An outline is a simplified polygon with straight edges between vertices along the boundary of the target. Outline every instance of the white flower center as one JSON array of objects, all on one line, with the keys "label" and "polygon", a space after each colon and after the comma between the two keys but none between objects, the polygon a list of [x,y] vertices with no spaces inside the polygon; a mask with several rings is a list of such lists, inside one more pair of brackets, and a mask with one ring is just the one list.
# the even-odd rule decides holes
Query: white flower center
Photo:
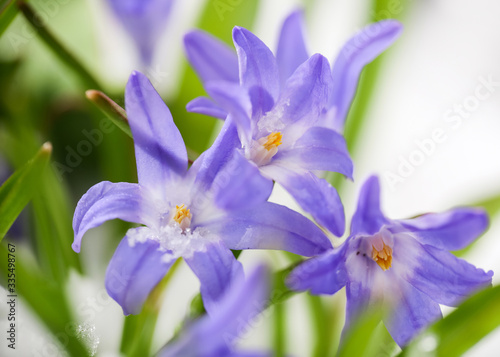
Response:
[{"label": "white flower center", "polygon": [[166,253],[163,258],[165,262],[171,261],[181,257],[190,257],[196,252],[205,250],[207,244],[218,239],[205,228],[199,227],[193,230],[189,229],[183,229],[177,225],[163,226],[159,231],[151,229],[147,227],[132,228],[127,233],[128,243],[132,248],[137,244],[142,244],[149,240],[154,241],[159,243],[159,250]]}]

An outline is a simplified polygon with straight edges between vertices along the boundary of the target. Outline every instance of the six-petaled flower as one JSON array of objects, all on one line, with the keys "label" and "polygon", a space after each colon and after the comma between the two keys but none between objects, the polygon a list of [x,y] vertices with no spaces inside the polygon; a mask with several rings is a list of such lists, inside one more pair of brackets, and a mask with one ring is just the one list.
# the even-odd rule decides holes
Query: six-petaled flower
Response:
[{"label": "six-petaled flower", "polygon": [[73,249],[79,253],[82,237],[87,230],[115,218],[143,225],[130,229],[118,247],[108,267],[106,278],[106,286],[109,293],[122,307],[125,314],[138,313],[147,296],[165,274],[176,259],[182,256],[198,277],[205,306],[209,312],[216,308],[217,302],[232,281],[242,277],[242,265],[235,259],[230,249],[282,249],[301,255],[312,256],[331,248],[331,242],[316,225],[301,215],[283,206],[266,202],[269,183],[258,175],[257,169],[241,164],[245,159],[226,146],[222,140],[217,140],[212,147],[197,159],[189,170],[186,150],[180,133],[174,123],[169,110],[146,77],[137,72],[132,74],[126,89],[126,108],[134,140],[139,184],[102,182],[92,187],[78,203],[73,222],[75,237]]},{"label": "six-petaled flower", "polygon": [[486,272],[456,257],[448,251],[462,249],[484,232],[488,225],[487,215],[478,208],[460,208],[439,214],[428,214],[409,220],[393,220],[386,218],[380,210],[378,177],[369,177],[361,191],[357,209],[352,220],[350,236],[341,246],[303,263],[288,276],[288,285],[295,290],[309,290],[313,294],[333,294],[345,286],[347,295],[346,328],[365,311],[383,303],[391,309],[384,321],[389,333],[400,346],[404,346],[421,330],[441,316],[440,304],[456,306],[466,297],[481,288],[491,285],[493,271]]},{"label": "six-petaled flower", "polygon": [[338,236],[343,234],[345,227],[345,218],[342,204],[336,190],[323,179],[317,177],[314,171],[334,171],[352,178],[353,166],[343,137],[340,133],[362,68],[392,43],[401,31],[401,25],[395,21],[383,21],[370,26],[350,40],[341,51],[331,71],[327,58],[318,54],[308,57],[302,33],[302,20],[300,12],[295,12],[285,22],[281,34],[276,58],[264,43],[247,29],[237,27],[232,31],[236,54],[219,41],[200,31],[191,32],[184,38],[188,59],[204,82],[207,91],[215,102],[203,97],[195,99],[187,106],[188,110],[227,119],[236,126],[239,139],[236,145],[253,165],[258,167],[263,177],[278,182],[289,192],[306,212],[312,215],[319,224]]}]

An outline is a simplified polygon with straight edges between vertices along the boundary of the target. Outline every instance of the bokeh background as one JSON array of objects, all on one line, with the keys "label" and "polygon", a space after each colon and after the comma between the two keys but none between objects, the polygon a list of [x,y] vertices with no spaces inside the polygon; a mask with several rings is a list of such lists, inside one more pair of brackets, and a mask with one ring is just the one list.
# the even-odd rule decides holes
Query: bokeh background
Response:
[{"label": "bokeh background", "polygon": [[[500,2],[492,0],[405,0],[383,1],[359,0],[240,0],[221,0],[229,9],[219,17],[213,0],[179,0],[175,2],[151,66],[142,68],[133,43],[104,0],[33,0],[29,3],[44,16],[46,26],[101,84],[102,90],[122,106],[125,83],[132,70],[139,69],[149,76],[170,108],[189,148],[198,153],[207,148],[217,134],[220,124],[214,119],[187,113],[184,108],[188,101],[203,93],[202,85],[187,65],[182,48],[182,36],[191,28],[203,28],[231,44],[231,28],[236,25],[249,28],[274,51],[283,20],[292,11],[302,7],[305,12],[307,36],[310,54],[318,52],[333,60],[341,45],[359,29],[376,19],[397,18],[405,25],[403,35],[385,54],[366,68],[348,120],[346,134],[355,165],[355,182],[332,177],[341,194],[348,219],[353,213],[359,188],[365,178],[374,172],[381,176],[383,208],[390,218],[402,218],[463,205],[481,205],[491,212],[491,228],[470,249],[460,254],[478,267],[500,273],[500,160],[500,28]],[[129,226],[121,222],[108,223],[87,233],[80,257],[71,250],[72,235],[71,220],[76,202],[89,187],[102,180],[136,182],[133,142],[117,128],[103,134],[101,141],[79,160],[68,159],[68,154],[107,118],[84,95],[88,85],[47,46],[19,14],[0,39],[0,181],[35,154],[44,141],[53,143],[52,170],[44,174],[39,191],[7,236],[17,246],[19,263],[35,273],[17,282],[31,298],[22,299],[17,311],[22,323],[15,353],[0,344],[1,356],[54,356],[61,352],[50,328],[58,323],[58,313],[81,326],[80,339],[95,347],[97,356],[118,356],[124,318],[120,307],[104,293],[104,272],[115,248]],[[285,314],[287,353],[309,357],[319,332],[311,317],[311,307],[318,303],[325,309],[324,328],[331,336],[331,349],[337,344],[343,320],[343,298],[341,293],[312,301],[304,294],[294,296],[276,311],[271,311],[240,341],[243,348],[272,349],[274,313]],[[170,339],[186,314],[200,284],[185,264],[181,264],[164,295],[152,344],[154,352]],[[277,270],[289,265],[289,259],[277,252],[245,251],[240,257],[246,269],[266,260]],[[497,356],[500,349],[500,332],[498,328],[468,352],[467,356]],[[294,201],[277,186],[272,200],[300,210]],[[0,326],[6,326],[7,304],[0,304]],[[67,314],[57,302],[61,295],[67,295]],[[49,327],[40,321],[38,309],[46,312]],[[398,351],[391,348],[378,355],[389,355]],[[494,275],[492,284],[499,285],[499,276]]]}]

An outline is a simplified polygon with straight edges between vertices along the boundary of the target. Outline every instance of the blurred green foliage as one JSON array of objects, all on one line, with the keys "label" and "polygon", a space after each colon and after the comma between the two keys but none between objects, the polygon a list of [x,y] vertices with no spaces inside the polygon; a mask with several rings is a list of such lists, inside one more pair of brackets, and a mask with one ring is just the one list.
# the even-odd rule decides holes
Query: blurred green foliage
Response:
[{"label": "blurred green foliage", "polygon": [[500,285],[495,287],[481,291],[466,300],[456,309],[443,319],[438,321],[427,329],[421,336],[413,341],[399,356],[427,356],[450,357],[461,356],[480,341],[484,337],[489,333],[500,326]]},{"label": "blurred green foliage", "polygon": [[44,144],[35,157],[14,173],[0,188],[0,241],[2,240],[9,229],[15,221],[21,212],[28,203],[39,188],[40,178],[43,173],[51,154],[52,148],[49,142]]}]

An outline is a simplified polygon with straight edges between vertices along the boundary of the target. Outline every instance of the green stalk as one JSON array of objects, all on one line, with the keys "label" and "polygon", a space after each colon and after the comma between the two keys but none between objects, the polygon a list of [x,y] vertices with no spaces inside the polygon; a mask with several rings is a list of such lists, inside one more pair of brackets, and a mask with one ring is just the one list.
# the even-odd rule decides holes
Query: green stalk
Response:
[{"label": "green stalk", "polygon": [[287,297],[292,296],[286,285],[286,278],[291,269],[301,262],[301,258],[294,254],[284,251],[280,254],[285,257],[291,265],[291,267],[279,272],[275,273],[273,277],[273,291],[269,305],[273,305],[274,307],[272,318],[273,318],[273,327],[272,342],[275,356],[282,357],[286,355],[287,351],[287,333],[286,314],[287,310],[286,301]]},{"label": "green stalk", "polygon": [[35,30],[39,36],[61,61],[63,62],[77,74],[85,87],[90,88],[101,89],[102,87],[79,61],[60,43],[41,21],[41,17],[37,14],[33,8],[25,2],[19,2],[18,7],[22,14],[25,18]]},{"label": "green stalk", "polygon": [[276,357],[284,357],[286,353],[286,337],[287,333],[286,324],[286,311],[287,311],[285,303],[279,303],[275,304],[273,313],[274,319],[274,326],[273,341],[274,353]]},{"label": "green stalk", "polygon": [[311,356],[316,357],[321,357],[326,355],[330,348],[330,341],[331,341],[328,321],[329,315],[325,306],[320,297],[311,295],[309,293],[306,295],[310,309],[310,314],[314,330],[314,335],[315,341],[311,352]]}]

